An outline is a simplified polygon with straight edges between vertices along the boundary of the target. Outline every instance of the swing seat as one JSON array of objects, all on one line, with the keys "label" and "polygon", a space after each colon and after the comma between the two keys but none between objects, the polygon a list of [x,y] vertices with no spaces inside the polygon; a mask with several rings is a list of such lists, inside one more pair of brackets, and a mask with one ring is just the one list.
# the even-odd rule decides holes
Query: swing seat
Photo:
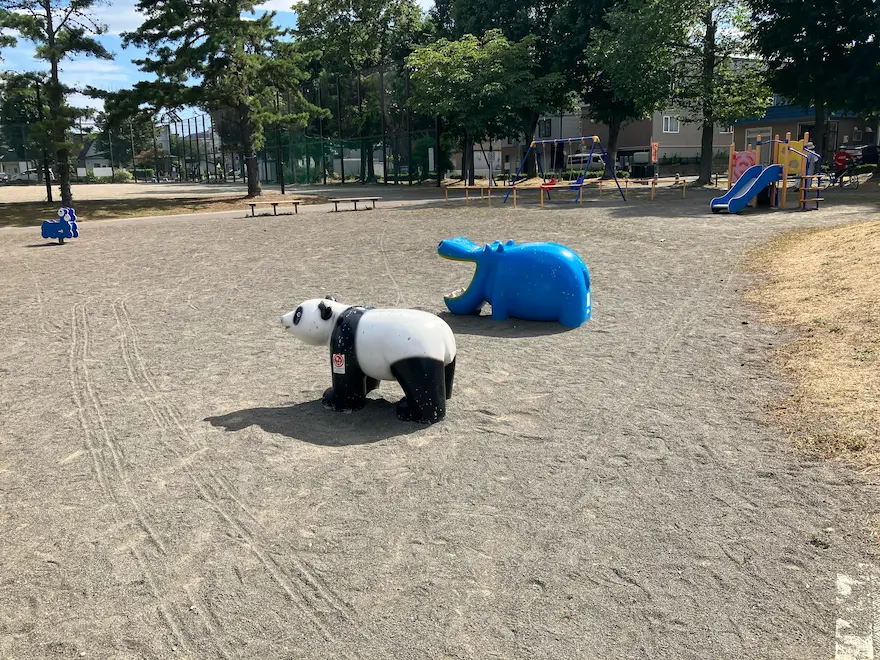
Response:
[{"label": "swing seat", "polygon": [[579,191],[581,186],[584,181],[584,176],[580,175],[575,182],[570,183],[570,190],[575,191]]},{"label": "swing seat", "polygon": [[542,183],[540,187],[545,190],[552,190],[556,183],[556,178],[554,177],[548,182]]}]

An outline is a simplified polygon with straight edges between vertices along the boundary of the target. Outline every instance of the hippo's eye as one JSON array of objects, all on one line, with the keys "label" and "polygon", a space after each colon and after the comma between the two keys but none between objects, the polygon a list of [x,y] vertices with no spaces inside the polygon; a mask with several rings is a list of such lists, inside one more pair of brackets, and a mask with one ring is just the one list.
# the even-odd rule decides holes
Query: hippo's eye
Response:
[{"label": "hippo's eye", "polygon": [[293,320],[294,325],[297,325],[300,321],[302,317],[303,311],[302,305],[296,309]]}]

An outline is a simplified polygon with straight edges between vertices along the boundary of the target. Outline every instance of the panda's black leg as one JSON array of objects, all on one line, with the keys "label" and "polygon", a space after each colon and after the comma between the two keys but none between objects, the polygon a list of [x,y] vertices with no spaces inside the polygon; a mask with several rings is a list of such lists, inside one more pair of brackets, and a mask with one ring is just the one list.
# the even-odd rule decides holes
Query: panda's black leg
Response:
[{"label": "panda's black leg", "polygon": [[372,392],[380,387],[381,381],[377,379],[366,377],[366,393]]},{"label": "panda's black leg", "polygon": [[336,411],[353,411],[363,409],[367,403],[368,381],[374,380],[366,377],[356,364],[346,364],[343,373],[336,372],[332,373],[332,387],[327,389],[323,394],[322,399],[323,405]]},{"label": "panda's black leg", "polygon": [[397,405],[397,415],[399,419],[429,424],[443,420],[446,413],[446,403],[445,369],[442,361],[425,358],[410,358],[391,364],[391,370],[406,395]]},{"label": "panda's black leg", "polygon": [[454,357],[451,363],[445,366],[444,374],[445,378],[445,391],[446,399],[450,399],[452,396],[454,376],[456,363]]}]

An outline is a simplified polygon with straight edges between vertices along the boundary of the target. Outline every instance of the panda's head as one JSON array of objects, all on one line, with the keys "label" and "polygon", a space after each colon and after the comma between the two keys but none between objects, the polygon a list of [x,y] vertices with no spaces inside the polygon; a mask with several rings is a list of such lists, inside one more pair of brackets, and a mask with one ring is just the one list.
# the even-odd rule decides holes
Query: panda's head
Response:
[{"label": "panda's head", "polygon": [[331,296],[322,299],[317,298],[304,301],[294,310],[281,317],[281,322],[284,328],[289,331],[299,340],[311,345],[328,345],[335,325],[340,313],[346,310],[350,306],[338,302]]}]

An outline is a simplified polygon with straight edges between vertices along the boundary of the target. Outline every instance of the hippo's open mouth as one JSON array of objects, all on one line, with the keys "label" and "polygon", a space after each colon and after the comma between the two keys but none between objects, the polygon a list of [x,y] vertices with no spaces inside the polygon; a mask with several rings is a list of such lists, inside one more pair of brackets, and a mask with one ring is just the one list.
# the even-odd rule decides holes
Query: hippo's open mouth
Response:
[{"label": "hippo's open mouth", "polygon": [[446,296],[444,296],[445,299],[453,301],[462,298],[468,291],[475,282],[477,274],[477,265],[473,260],[467,259],[458,259],[444,255],[440,255],[442,258],[455,261],[474,264],[475,267],[469,283],[466,287],[456,289]]}]

